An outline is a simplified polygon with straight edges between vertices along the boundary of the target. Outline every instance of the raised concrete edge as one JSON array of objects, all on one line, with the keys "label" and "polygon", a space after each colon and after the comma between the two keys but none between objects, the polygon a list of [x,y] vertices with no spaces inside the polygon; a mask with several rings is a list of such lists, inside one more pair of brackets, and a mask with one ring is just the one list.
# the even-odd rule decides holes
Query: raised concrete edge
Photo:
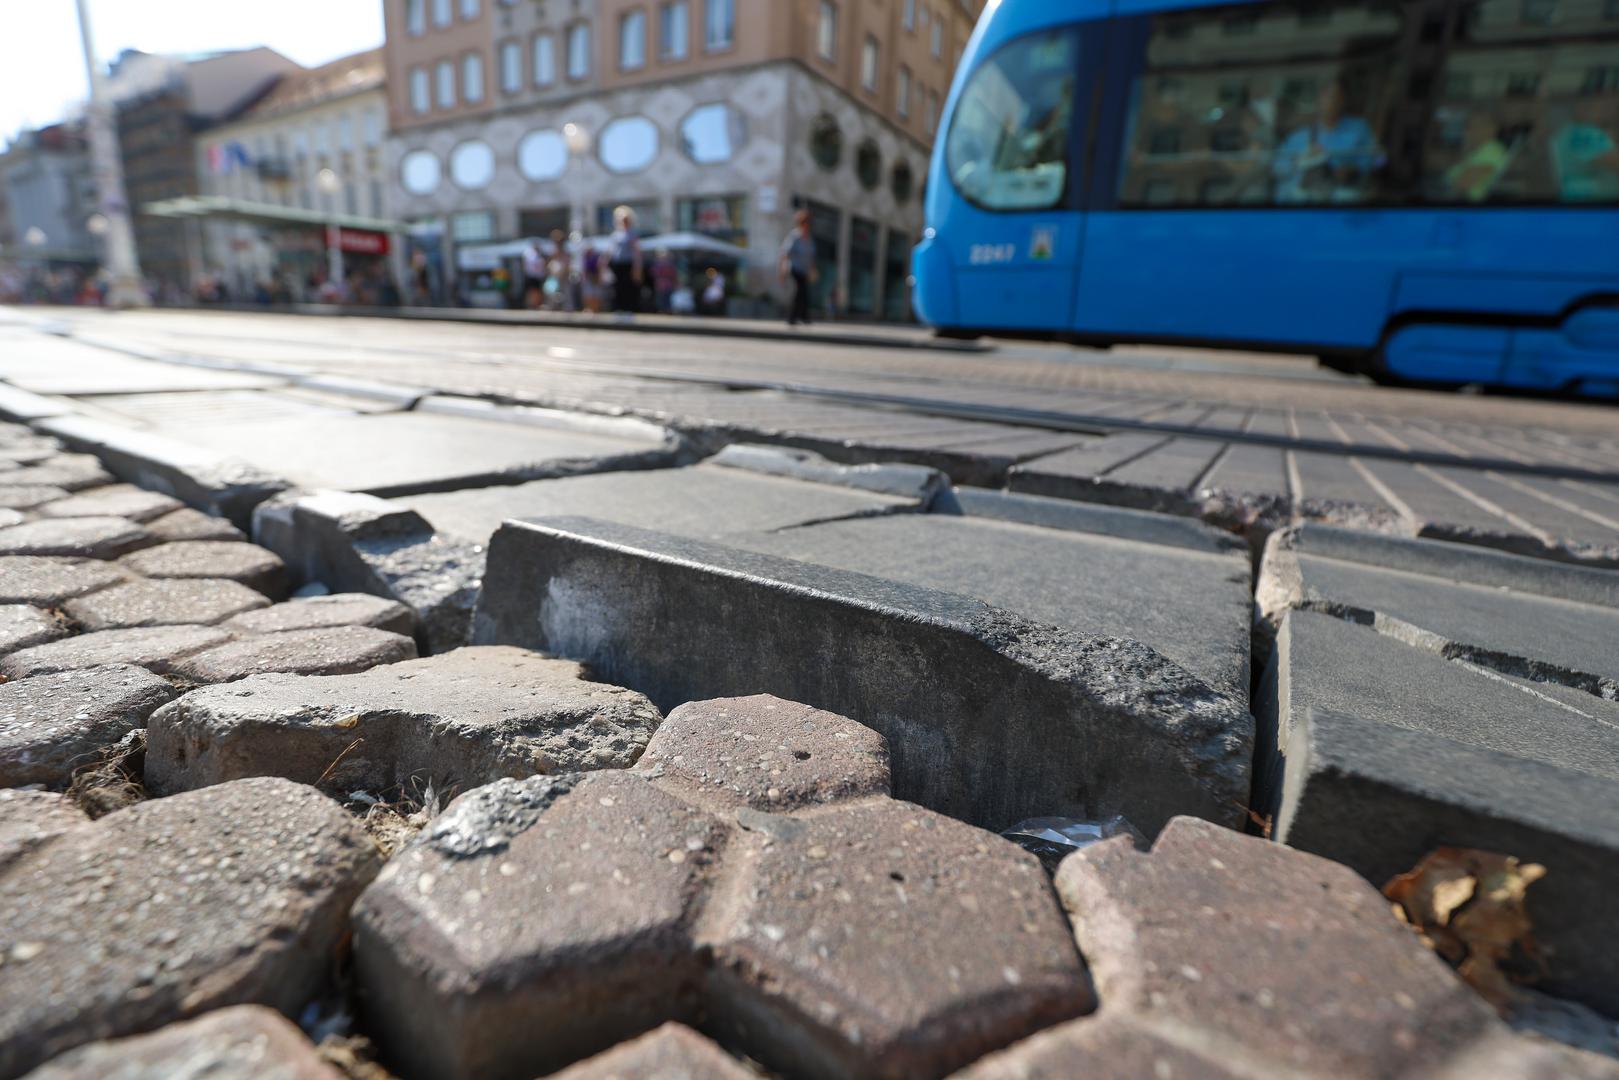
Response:
[{"label": "raised concrete edge", "polygon": [[495,533],[473,622],[472,643],[517,645],[587,662],[600,677],[645,693],[665,711],[692,700],[766,692],[847,715],[885,734],[894,748],[895,794],[963,819],[1000,828],[1031,814],[1085,815],[1120,810],[1149,833],[1180,812],[1235,826],[1243,821],[1249,795],[1253,721],[1245,707],[1137,641],[1084,635],[1034,623],[965,596],[588,518],[561,517],[507,522]]},{"label": "raised concrete edge", "polygon": [[949,479],[943,472],[926,466],[898,463],[842,465],[808,450],[760,444],[731,444],[702,463],[759,474],[843,487],[915,500],[925,509],[949,488]]},{"label": "raised concrete edge", "polygon": [[1305,523],[1290,530],[1280,542],[1296,552],[1392,570],[1399,570],[1452,581],[1505,588],[1546,597],[1619,608],[1619,570],[1589,567],[1439,540],[1363,532],[1322,523]]},{"label": "raised concrete edge", "polygon": [[73,415],[78,411],[71,402],[38,394],[12,386],[0,384],[0,417],[19,423],[30,423],[39,420]]},{"label": "raised concrete edge", "polygon": [[1015,492],[957,486],[936,504],[933,512],[988,519],[1214,553],[1248,553],[1248,546],[1240,537],[1190,517],[1110,505]]},{"label": "raised concrete edge", "polygon": [[110,472],[131,483],[173,496],[200,510],[227,519],[245,531],[250,526],[253,509],[262,501],[291,487],[290,483],[246,463],[164,436],[135,430],[99,420],[77,416],[57,416],[32,422],[33,429],[57,438],[75,449],[95,454]]},{"label": "raised concrete edge", "polygon": [[431,389],[321,373],[305,375],[293,379],[294,385],[302,389],[323,391],[341,395],[385,402],[393,405],[402,411],[409,411],[422,399],[433,393]]},{"label": "raised concrete edge", "polygon": [[677,451],[683,448],[684,438],[674,430],[651,421],[631,416],[612,416],[575,412],[538,406],[499,404],[482,399],[429,393],[416,403],[413,411],[519,424],[553,430],[624,439]]}]

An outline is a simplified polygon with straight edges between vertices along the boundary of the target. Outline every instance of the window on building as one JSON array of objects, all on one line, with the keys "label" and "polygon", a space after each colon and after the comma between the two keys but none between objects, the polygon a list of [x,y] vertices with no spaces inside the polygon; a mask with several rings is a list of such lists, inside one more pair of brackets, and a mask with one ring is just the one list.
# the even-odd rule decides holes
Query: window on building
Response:
[{"label": "window on building", "polygon": [[405,20],[407,33],[413,36],[418,36],[424,33],[426,28],[426,0],[406,0],[405,10],[406,14]]},{"label": "window on building", "polygon": [[935,16],[931,28],[931,52],[934,58],[943,58],[943,20]]},{"label": "window on building", "polygon": [[381,181],[375,178],[368,180],[369,212],[371,216],[379,218],[384,217],[383,192]]},{"label": "window on building", "polygon": [[644,67],[646,62],[646,16],[644,11],[632,10],[621,16],[619,26],[619,66],[622,71],[632,71]]},{"label": "window on building", "polygon": [[456,105],[455,66],[451,60],[441,60],[436,66],[435,72],[436,94],[437,105],[441,108],[452,108]]},{"label": "window on building", "polygon": [[879,45],[875,37],[868,35],[865,39],[862,47],[861,68],[861,80],[863,88],[868,91],[875,92],[878,84],[879,50]]},{"label": "window on building", "polygon": [[830,61],[835,60],[837,44],[837,25],[838,13],[836,5],[830,0],[821,0],[819,7],[818,38],[818,52],[822,59]]},{"label": "window on building", "polygon": [[912,85],[912,76],[908,67],[901,65],[897,71],[896,108],[899,116],[907,119],[910,115]]},{"label": "window on building", "polygon": [[931,134],[937,130],[940,118],[940,95],[935,91],[929,91],[928,96],[927,130]]},{"label": "window on building", "polygon": [[[366,111],[363,121],[365,144],[369,147],[379,146],[382,140],[383,128],[383,119],[381,111],[377,109],[371,109]],[[424,102],[426,97],[424,84],[423,91]]]},{"label": "window on building", "polygon": [[705,19],[705,48],[709,51],[717,51],[731,48],[734,42],[735,24],[735,0],[706,0]]},{"label": "window on building", "polygon": [[318,156],[325,157],[331,153],[331,145],[327,126],[323,123],[316,123],[313,128],[314,136],[313,143],[315,152]]},{"label": "window on building", "polygon": [[478,103],[484,99],[484,69],[482,54],[471,53],[464,56],[462,62],[463,88],[463,100],[468,103]]},{"label": "window on building", "polygon": [[481,12],[481,0],[460,0],[460,13],[463,20],[472,20],[478,18]]},{"label": "window on building", "polygon": [[421,67],[416,67],[411,69],[409,77],[409,92],[412,111],[418,114],[424,114],[428,112],[431,106],[430,82],[427,70]]},{"label": "window on building", "polygon": [[345,114],[336,121],[338,146],[340,150],[347,152],[354,148],[354,142],[353,121],[351,115]]},{"label": "window on building", "polygon": [[903,28],[907,31],[914,31],[916,24],[916,0],[904,0],[903,9]]},{"label": "window on building", "polygon": [[542,33],[535,36],[532,47],[533,77],[535,85],[543,87],[553,85],[556,80],[555,47],[555,36],[550,33]]},{"label": "window on building", "polygon": [[518,92],[523,86],[522,53],[520,43],[516,41],[505,41],[500,48],[500,83],[502,91],[509,94]]},{"label": "window on building", "polygon": [[495,224],[493,211],[472,211],[452,215],[450,221],[451,238],[458,243],[472,243],[488,241],[494,238]]},{"label": "window on building", "polygon": [[660,56],[666,60],[683,60],[689,55],[689,0],[673,0],[662,5],[660,9]]},{"label": "window on building", "polygon": [[573,80],[582,80],[588,78],[590,71],[590,24],[581,22],[574,24],[567,29],[567,76]]},{"label": "window on building", "polygon": [[437,26],[442,27],[450,25],[452,21],[452,5],[451,0],[432,0],[433,23]]}]

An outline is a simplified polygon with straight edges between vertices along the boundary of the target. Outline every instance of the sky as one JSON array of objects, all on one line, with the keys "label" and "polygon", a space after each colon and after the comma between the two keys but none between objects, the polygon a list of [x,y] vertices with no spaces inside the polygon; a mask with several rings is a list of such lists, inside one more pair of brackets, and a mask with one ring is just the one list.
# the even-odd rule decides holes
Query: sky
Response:
[{"label": "sky", "polygon": [[[127,47],[160,53],[183,53],[266,45],[307,67],[382,44],[382,0],[275,0],[271,3],[252,3],[241,0],[88,0],[97,54],[105,63]],[[0,146],[22,128],[41,126],[61,118],[70,105],[88,94],[74,0],[0,0]]]}]

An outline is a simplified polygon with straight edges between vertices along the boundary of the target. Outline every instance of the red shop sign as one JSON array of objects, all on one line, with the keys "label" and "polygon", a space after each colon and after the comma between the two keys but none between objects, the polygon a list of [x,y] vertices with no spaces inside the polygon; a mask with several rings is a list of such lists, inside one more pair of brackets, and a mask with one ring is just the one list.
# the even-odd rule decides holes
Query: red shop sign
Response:
[{"label": "red shop sign", "polygon": [[389,248],[388,234],[379,232],[341,228],[338,231],[338,245],[340,250],[346,253],[377,255],[387,255]]}]

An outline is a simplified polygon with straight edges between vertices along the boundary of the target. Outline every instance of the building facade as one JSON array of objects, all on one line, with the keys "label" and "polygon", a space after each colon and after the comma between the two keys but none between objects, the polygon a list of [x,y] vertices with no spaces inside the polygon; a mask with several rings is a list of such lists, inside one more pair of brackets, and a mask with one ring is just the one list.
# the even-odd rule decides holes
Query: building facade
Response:
[{"label": "building facade", "polygon": [[84,131],[80,125],[58,124],[19,134],[0,155],[0,204],[6,208],[0,216],[0,248],[13,258],[92,265],[98,258],[97,245],[89,223],[96,211],[97,199]]},{"label": "building facade", "polygon": [[230,200],[204,224],[206,266],[225,277],[231,293],[240,296],[270,283],[283,284],[297,297],[327,268],[326,247],[335,239],[344,254],[346,268],[374,276],[392,244],[384,222],[386,211],[384,149],[388,108],[380,48],[282,76],[273,89],[231,121],[208,130],[200,137],[197,162],[201,194]]},{"label": "building facade", "polygon": [[134,234],[142,272],[165,291],[188,290],[204,266],[202,229],[198,221],[156,216],[144,210],[148,205],[200,193],[200,175],[197,167],[200,133],[234,116],[265,94],[282,75],[301,70],[294,62],[266,47],[185,58],[154,58],[128,52],[114,64],[111,77],[127,198],[134,211]]},{"label": "building facade", "polygon": [[944,94],[983,0],[388,0],[386,59],[391,134],[386,155],[390,216],[413,223],[412,243],[441,260],[452,277],[457,247],[566,230],[588,236],[609,231],[613,207],[629,204],[644,235],[693,231],[744,249],[742,295],[774,296],[776,254],[796,207],[810,210],[821,267],[818,301],[858,317],[908,317],[908,255],[920,232],[928,155]]}]

